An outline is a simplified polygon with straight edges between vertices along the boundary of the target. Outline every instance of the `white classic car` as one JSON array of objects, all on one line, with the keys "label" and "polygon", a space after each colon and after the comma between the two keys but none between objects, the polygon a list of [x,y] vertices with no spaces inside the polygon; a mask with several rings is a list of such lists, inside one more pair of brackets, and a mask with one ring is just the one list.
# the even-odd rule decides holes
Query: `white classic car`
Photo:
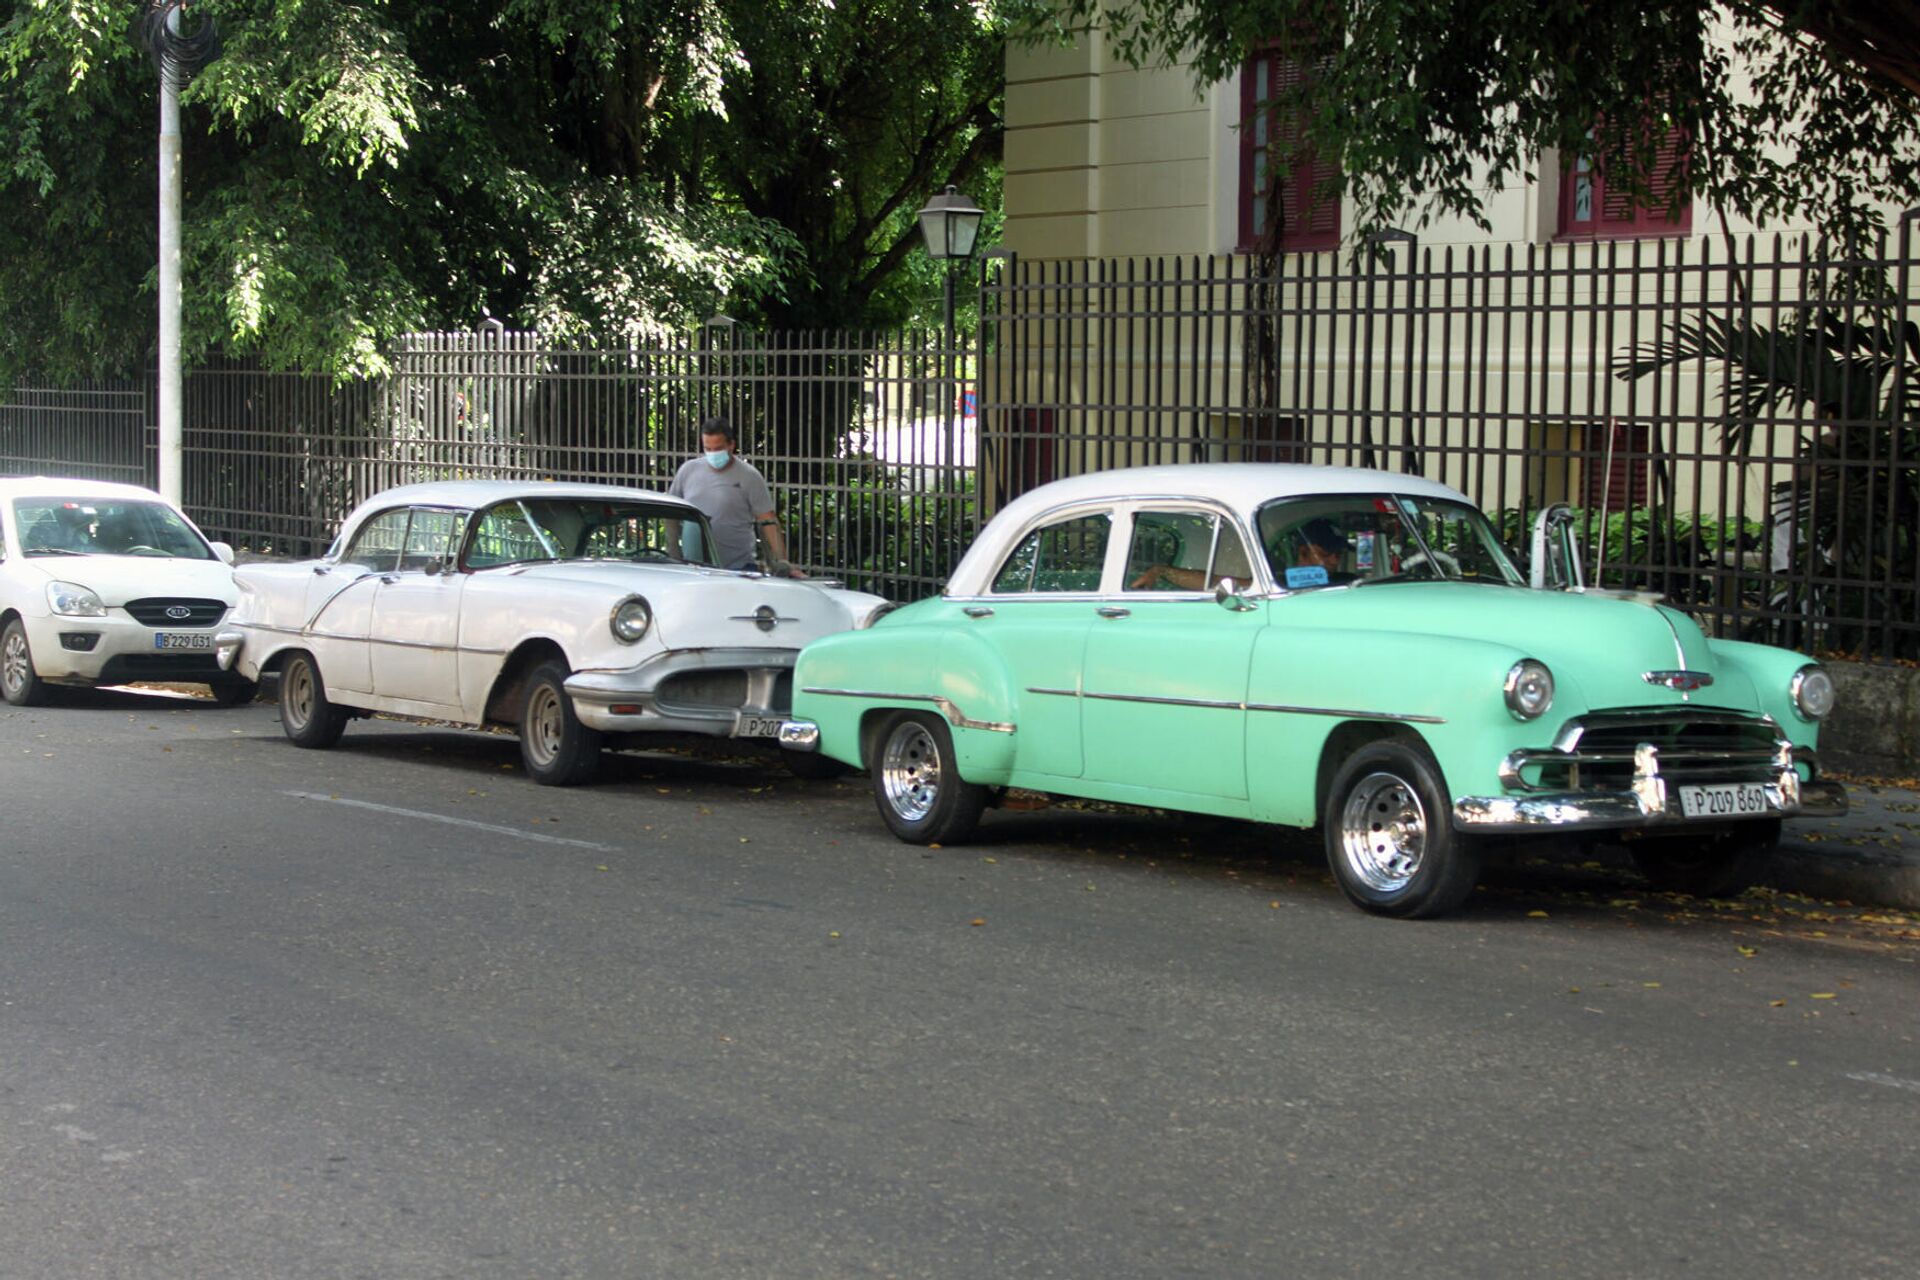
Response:
[{"label": "white classic car", "polygon": [[254,679],[278,672],[282,728],[297,746],[331,747],[351,717],[372,712],[518,729],[525,766],[535,781],[555,786],[586,781],[597,766],[601,748],[626,736],[666,732],[773,740],[790,707],[792,666],[803,644],[828,634],[869,625],[891,607],[883,598],[816,581],[782,579],[714,567],[709,525],[696,507],[662,494],[603,485],[450,480],[387,490],[352,511],[327,555],[315,561],[244,565],[235,573],[241,601],[219,641],[220,665]]},{"label": "white classic car", "polygon": [[25,707],[46,702],[55,686],[91,686],[143,681],[205,683],[223,705],[251,699],[255,686],[215,664],[214,632],[236,600],[229,547],[206,539],[187,517],[155,492],[138,486],[87,480],[35,477],[0,480],[0,688],[8,704]]}]

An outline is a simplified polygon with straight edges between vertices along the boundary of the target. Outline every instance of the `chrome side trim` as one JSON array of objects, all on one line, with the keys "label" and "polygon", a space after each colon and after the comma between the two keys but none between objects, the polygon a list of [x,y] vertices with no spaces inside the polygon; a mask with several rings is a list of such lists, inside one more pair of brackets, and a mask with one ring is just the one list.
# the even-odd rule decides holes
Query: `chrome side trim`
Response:
[{"label": "chrome side trim", "polygon": [[302,639],[336,640],[422,649],[452,653],[503,656],[508,650],[439,645],[375,638],[369,635],[350,635],[319,630],[284,627],[254,622],[236,624],[248,631],[296,637]]},{"label": "chrome side trim", "polygon": [[1099,692],[1085,692],[1080,696],[1089,699],[1126,702],[1244,711],[1248,708],[1244,702],[1192,699],[1146,695],[1134,695]]},{"label": "chrome side trim", "polygon": [[1376,720],[1421,724],[1443,724],[1447,721],[1442,717],[1405,713],[1396,713],[1365,710],[1248,703],[1247,710],[1253,711],[1324,716],[1353,719]]},{"label": "chrome side trim", "polygon": [[953,701],[941,695],[853,690],[818,687],[804,687],[801,692],[814,695],[838,696],[885,701],[900,701],[921,702],[933,705],[956,727],[1010,734],[1016,733],[1016,724],[969,719]]},{"label": "chrome side trim", "polygon": [[1149,695],[1134,695],[1037,687],[1027,687],[1024,692],[1044,695],[1216,709],[1314,715],[1343,718],[1425,724],[1445,724],[1445,718],[1417,714],[1225,701],[1175,698]]}]

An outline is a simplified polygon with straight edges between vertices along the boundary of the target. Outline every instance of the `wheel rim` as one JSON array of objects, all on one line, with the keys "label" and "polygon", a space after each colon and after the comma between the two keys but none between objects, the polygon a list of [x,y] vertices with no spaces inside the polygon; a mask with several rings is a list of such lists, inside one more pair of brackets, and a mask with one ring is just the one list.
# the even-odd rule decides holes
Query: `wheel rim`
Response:
[{"label": "wheel rim", "polygon": [[6,692],[16,692],[25,686],[31,670],[31,661],[26,638],[22,632],[15,630],[7,633],[0,647],[0,678],[4,679]]},{"label": "wheel rim", "polygon": [[1425,850],[1427,830],[1425,810],[1415,789],[1394,773],[1376,772],[1359,779],[1350,792],[1341,814],[1341,847],[1347,865],[1368,888],[1381,892],[1394,892],[1405,888],[1420,869]]},{"label": "wheel rim", "polygon": [[890,807],[901,819],[911,822],[923,821],[931,812],[939,799],[943,770],[938,745],[925,727],[917,722],[910,722],[899,727],[889,736],[882,755],[881,768],[882,790]]},{"label": "wheel rim", "polygon": [[315,682],[311,666],[303,660],[292,662],[284,675],[282,697],[290,725],[297,730],[304,728],[309,722],[313,713]]},{"label": "wheel rim", "polygon": [[542,768],[551,765],[560,752],[565,726],[560,692],[552,686],[542,683],[530,694],[523,732],[524,744],[531,759]]}]

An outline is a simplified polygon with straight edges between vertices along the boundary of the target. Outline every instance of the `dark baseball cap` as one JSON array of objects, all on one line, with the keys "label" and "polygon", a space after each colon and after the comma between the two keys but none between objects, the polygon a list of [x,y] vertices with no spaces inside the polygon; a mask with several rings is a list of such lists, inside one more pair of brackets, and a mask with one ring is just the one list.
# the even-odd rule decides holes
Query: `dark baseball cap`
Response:
[{"label": "dark baseball cap", "polygon": [[1298,534],[1306,542],[1328,551],[1344,553],[1350,550],[1350,544],[1331,520],[1325,517],[1319,517],[1308,521],[1299,527]]}]

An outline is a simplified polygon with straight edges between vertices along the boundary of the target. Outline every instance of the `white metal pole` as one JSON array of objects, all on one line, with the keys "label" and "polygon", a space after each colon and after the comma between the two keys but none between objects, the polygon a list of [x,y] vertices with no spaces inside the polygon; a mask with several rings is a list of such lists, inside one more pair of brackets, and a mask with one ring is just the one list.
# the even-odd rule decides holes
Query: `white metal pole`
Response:
[{"label": "white metal pole", "polygon": [[[177,70],[163,58],[161,64],[159,150],[158,271],[159,288],[158,399],[158,488],[163,496],[177,505],[182,501],[183,442],[182,438],[181,309],[181,282],[180,278],[182,158]],[[167,14],[168,28],[177,32],[178,8]]]}]

